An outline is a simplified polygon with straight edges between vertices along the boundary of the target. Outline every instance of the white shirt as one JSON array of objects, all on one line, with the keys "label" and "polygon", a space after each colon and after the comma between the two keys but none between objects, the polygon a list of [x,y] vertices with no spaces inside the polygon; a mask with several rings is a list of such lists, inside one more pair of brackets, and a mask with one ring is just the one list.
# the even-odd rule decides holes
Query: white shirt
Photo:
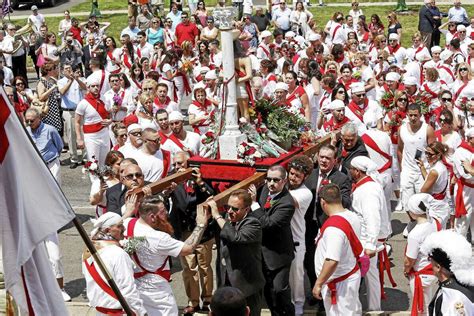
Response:
[{"label": "white shirt", "polygon": [[[4,51],[12,51],[13,49],[13,43],[14,41],[12,37],[7,35],[5,35],[3,41],[0,42],[0,48]],[[6,65],[11,68],[12,66],[12,55],[10,54],[3,53],[5,60]]]},{"label": "white shirt", "polygon": [[[377,145],[380,149],[382,151],[390,156],[391,154],[391,149],[392,145],[391,140],[388,134],[379,130],[375,129],[370,129],[365,132]],[[366,148],[369,154],[370,159],[376,164],[378,169],[382,168],[386,164],[388,160],[369,146],[366,144]],[[388,168],[385,172],[391,172],[392,168]]]},{"label": "white shirt", "polygon": [[421,245],[427,236],[437,231],[435,224],[429,221],[424,223],[418,224],[409,232],[407,239],[406,256],[412,259],[416,259],[413,269],[416,271],[418,271],[426,267],[430,262],[428,256],[424,254],[420,251]]},{"label": "white shirt", "polygon": [[415,160],[415,155],[417,150],[421,150],[422,154],[421,159],[426,163],[426,157],[424,153],[424,149],[427,145],[427,132],[428,126],[426,123],[422,123],[422,125],[416,133],[412,133],[410,130],[409,124],[403,124],[400,128],[400,134],[399,136],[403,142],[402,164],[403,172],[411,173],[415,173],[419,174],[420,172],[419,166]]},{"label": "white shirt", "polygon": [[292,11],[292,10],[287,7],[283,10],[282,10],[279,5],[272,13],[272,20],[275,21],[279,28],[283,30],[288,30],[290,27],[290,18]]},{"label": "white shirt", "polygon": [[138,148],[134,147],[128,140],[125,144],[118,149],[124,156],[126,158],[133,158],[140,149],[140,147]]},{"label": "white shirt", "polygon": [[[334,227],[327,227],[324,233],[321,237],[318,234],[319,241],[316,248],[315,257],[315,269],[317,276],[321,273],[325,260],[330,259],[338,262],[337,268],[328,280],[329,281],[349,273],[354,267],[356,263],[356,259],[351,247],[347,236],[341,229]],[[357,236],[360,236],[361,232],[361,224],[356,214],[346,210],[345,211],[337,214],[337,215],[345,218],[350,223],[352,228]]]},{"label": "white shirt", "polygon": [[132,158],[135,158],[143,172],[145,181],[153,182],[157,181],[161,179],[164,171],[163,154],[162,150],[160,149],[153,155],[151,155],[144,153],[142,148],[142,150],[136,151]]},{"label": "white shirt", "polygon": [[301,186],[293,190],[289,190],[291,195],[298,205],[299,206],[295,208],[295,212],[292,218],[291,223],[291,228],[294,242],[300,242],[300,246],[305,246],[305,234],[306,224],[304,219],[306,212],[310,205],[313,198],[312,192],[303,184]]},{"label": "white shirt", "polygon": [[[104,102],[106,108],[111,114],[112,112],[112,117],[113,121],[122,121],[127,115],[132,113],[135,108],[132,95],[126,91],[122,88],[116,93],[115,93],[113,89],[108,90],[103,96],[102,98]],[[121,106],[127,108],[127,110],[121,110],[114,113],[111,111],[114,106],[114,101],[113,99],[116,94],[122,99],[122,103]]]},{"label": "white shirt", "polygon": [[[184,146],[185,148],[189,149],[192,153],[192,155],[198,155],[199,153],[201,141],[200,140],[200,135],[194,132],[186,131],[186,136],[184,140],[179,140]],[[175,153],[183,151],[173,140],[169,139],[163,144],[162,148],[166,150],[171,152],[174,156]]]},{"label": "white shirt", "polygon": [[[77,105],[83,99],[84,95],[84,91],[80,88],[79,83],[75,80],[73,80],[69,88],[62,97],[62,101],[61,104],[62,108],[74,109]],[[57,83],[60,90],[64,88],[68,84],[69,79],[63,76]],[[82,81],[85,81],[84,77],[79,79]]]},{"label": "white shirt", "polygon": [[40,13],[36,14],[38,15],[31,14],[28,18],[29,21],[31,21],[33,28],[33,29],[35,32],[39,32],[42,25],[45,24],[45,20],[44,16]]},{"label": "white shirt", "polygon": [[333,45],[336,44],[344,44],[347,40],[346,36],[346,32],[345,32],[343,27],[341,24],[334,22],[336,23],[332,23],[329,33],[329,37]]},{"label": "white shirt", "polygon": [[[145,57],[151,58],[151,57],[153,53],[153,45],[147,42],[145,42],[145,45],[141,46],[141,44],[136,45],[135,49],[136,53],[135,57],[136,56],[140,58],[138,59]],[[138,50],[140,50],[140,55],[142,56],[138,56]]]},{"label": "white shirt", "polygon": [[78,104],[75,112],[80,115],[83,116],[83,123],[84,125],[88,125],[102,122],[102,118],[97,111],[87,100],[83,99]]},{"label": "white shirt", "polygon": [[[357,124],[358,128],[358,134],[359,136],[365,133],[367,129],[366,126],[363,121],[361,121],[357,115],[353,113],[351,109],[348,107],[346,107],[345,114],[346,117],[350,119],[353,123]],[[377,101],[369,100],[367,106],[367,107],[364,112],[371,112],[375,113],[375,118],[376,116],[377,120],[382,118],[383,116],[383,112],[381,107],[379,106]],[[358,108],[362,109],[360,106]],[[362,104],[363,108],[364,104]]]}]

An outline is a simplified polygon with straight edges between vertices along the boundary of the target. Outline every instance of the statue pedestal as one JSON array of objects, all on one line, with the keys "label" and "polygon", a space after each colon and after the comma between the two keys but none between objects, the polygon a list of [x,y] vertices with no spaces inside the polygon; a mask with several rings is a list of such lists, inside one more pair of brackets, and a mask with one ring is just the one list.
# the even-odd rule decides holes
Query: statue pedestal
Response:
[{"label": "statue pedestal", "polygon": [[231,135],[233,134],[227,135],[225,134],[219,137],[219,147],[220,159],[229,160],[237,160],[237,147],[243,142],[247,140],[247,139],[246,135],[241,133],[240,135]]}]

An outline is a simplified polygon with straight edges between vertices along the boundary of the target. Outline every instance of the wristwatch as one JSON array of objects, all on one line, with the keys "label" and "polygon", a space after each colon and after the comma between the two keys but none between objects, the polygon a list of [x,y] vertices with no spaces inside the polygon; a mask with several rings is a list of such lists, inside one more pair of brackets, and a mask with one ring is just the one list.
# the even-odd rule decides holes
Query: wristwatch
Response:
[{"label": "wristwatch", "polygon": [[205,225],[203,224],[197,224],[196,226],[201,228],[205,228]]}]

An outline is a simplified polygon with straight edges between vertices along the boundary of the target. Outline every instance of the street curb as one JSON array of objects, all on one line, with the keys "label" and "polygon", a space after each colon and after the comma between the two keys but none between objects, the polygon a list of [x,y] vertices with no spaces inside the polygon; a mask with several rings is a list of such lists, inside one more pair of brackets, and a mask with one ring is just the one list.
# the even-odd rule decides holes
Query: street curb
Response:
[{"label": "street curb", "polygon": [[[94,309],[89,306],[87,302],[66,302],[66,305],[71,315],[91,315],[94,313]],[[407,311],[395,311],[385,312],[382,311],[378,312],[368,312],[363,315],[370,316],[380,316],[384,315],[397,316],[407,316],[411,313]],[[316,314],[314,310],[305,310],[303,315],[325,315],[325,313],[316,312]],[[262,309],[261,315],[265,316],[270,315],[270,311],[267,309]],[[184,308],[184,306],[178,308],[181,312]],[[194,313],[197,315],[208,315],[201,313]]]}]

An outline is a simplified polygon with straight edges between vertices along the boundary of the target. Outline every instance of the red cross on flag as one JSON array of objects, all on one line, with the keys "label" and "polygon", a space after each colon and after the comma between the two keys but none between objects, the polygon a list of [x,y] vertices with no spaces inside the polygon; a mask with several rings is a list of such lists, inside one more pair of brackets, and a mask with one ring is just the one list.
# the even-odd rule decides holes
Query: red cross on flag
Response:
[{"label": "red cross on flag", "polygon": [[46,237],[56,232],[76,217],[66,198],[24,129],[3,89],[0,87],[0,231],[5,282],[6,288],[11,294],[19,306],[23,314],[36,315],[69,315],[65,305],[46,252],[44,241]]}]

